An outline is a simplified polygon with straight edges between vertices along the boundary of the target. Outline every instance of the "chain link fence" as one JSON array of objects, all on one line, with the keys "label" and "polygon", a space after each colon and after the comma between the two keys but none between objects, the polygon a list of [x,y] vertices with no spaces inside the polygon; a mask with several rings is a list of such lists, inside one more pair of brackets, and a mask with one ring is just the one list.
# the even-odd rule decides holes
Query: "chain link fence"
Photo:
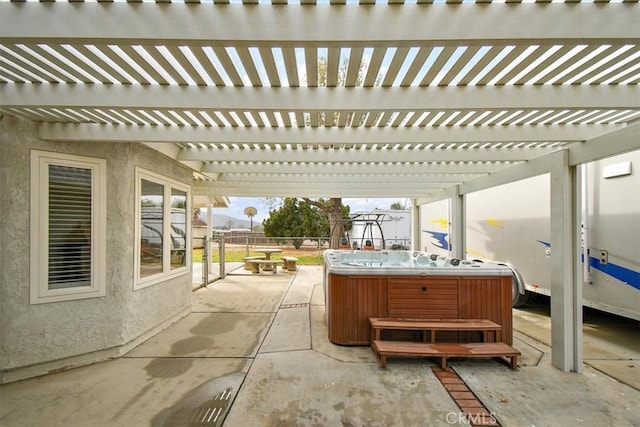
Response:
[{"label": "chain link fence", "polygon": [[[258,250],[268,248],[282,250],[277,256],[289,256],[298,258],[298,265],[321,265],[323,261],[323,252],[331,246],[329,236],[317,237],[302,236],[298,237],[267,237],[262,233],[253,233],[246,231],[231,230],[222,232],[216,231],[210,238],[204,237],[198,237],[193,239],[194,282],[201,286],[205,286],[217,277],[223,278],[230,272],[229,268],[243,262],[245,257],[260,255]],[[373,238],[369,241],[361,239],[343,240],[340,245],[340,249],[369,249],[378,250],[384,248],[388,250],[403,249],[408,246],[409,242],[384,242],[380,239]]]}]

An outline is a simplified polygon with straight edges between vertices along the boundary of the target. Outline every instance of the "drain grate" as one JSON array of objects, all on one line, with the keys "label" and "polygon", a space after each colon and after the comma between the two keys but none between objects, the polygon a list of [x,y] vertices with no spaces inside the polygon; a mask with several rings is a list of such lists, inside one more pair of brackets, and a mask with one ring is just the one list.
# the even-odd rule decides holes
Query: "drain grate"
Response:
[{"label": "drain grate", "polygon": [[487,409],[457,374],[457,373],[450,368],[443,370],[438,367],[432,367],[434,373],[439,380],[460,409],[461,411],[461,417],[465,423],[472,426],[495,427],[500,427],[500,425],[492,412],[488,411]]},{"label": "drain grate", "polygon": [[309,307],[310,304],[308,303],[299,303],[297,304],[282,304],[280,307],[280,309],[299,308],[305,307]]},{"label": "drain grate", "polygon": [[232,388],[228,388],[215,396],[196,409],[189,421],[189,426],[202,426],[200,425],[216,426],[221,425],[223,420],[222,414],[227,410]]}]

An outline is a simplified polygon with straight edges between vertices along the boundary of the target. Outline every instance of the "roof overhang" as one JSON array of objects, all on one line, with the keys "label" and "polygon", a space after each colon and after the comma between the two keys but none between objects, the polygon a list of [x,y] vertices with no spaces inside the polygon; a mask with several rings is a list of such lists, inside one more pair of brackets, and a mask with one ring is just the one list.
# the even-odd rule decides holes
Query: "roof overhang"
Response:
[{"label": "roof overhang", "polygon": [[[195,205],[228,205],[230,196],[403,197],[430,200],[452,191],[475,188],[534,173],[558,150],[569,150],[573,158],[590,159],[620,152],[619,137],[640,118],[640,10],[636,2],[468,2],[395,1],[384,4],[361,0],[357,4],[344,0],[301,0],[302,6],[278,0],[272,2],[215,0],[211,3],[159,1],[155,2],[0,2],[0,113],[39,122],[40,138],[51,141],[143,143],[193,170]],[[623,147],[638,149],[639,138]]]}]

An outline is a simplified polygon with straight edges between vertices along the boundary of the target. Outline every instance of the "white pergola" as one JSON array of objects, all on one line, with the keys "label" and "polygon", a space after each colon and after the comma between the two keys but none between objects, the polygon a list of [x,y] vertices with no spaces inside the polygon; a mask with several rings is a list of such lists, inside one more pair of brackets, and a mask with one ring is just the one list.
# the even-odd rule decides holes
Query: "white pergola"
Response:
[{"label": "white pergola", "polygon": [[89,143],[100,141],[143,143],[194,169],[194,195],[220,201],[229,196],[384,197],[412,197],[415,207],[444,197],[454,200],[454,248],[464,248],[464,194],[541,173],[552,173],[552,230],[554,250],[552,294],[553,364],[564,370],[581,370],[580,290],[576,262],[575,189],[578,164],[640,148],[640,54],[640,8],[636,1],[445,1],[376,1],[256,0],[87,2],[83,1],[0,2],[0,114],[38,121],[41,139]]}]

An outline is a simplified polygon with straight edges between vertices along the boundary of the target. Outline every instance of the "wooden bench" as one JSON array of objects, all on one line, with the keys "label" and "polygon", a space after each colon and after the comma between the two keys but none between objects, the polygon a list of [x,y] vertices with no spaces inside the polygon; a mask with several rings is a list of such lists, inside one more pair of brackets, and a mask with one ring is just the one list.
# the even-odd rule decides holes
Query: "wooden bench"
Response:
[{"label": "wooden bench", "polygon": [[257,260],[262,260],[266,259],[266,256],[264,255],[260,256],[253,256],[245,257],[243,258],[244,264],[244,270],[252,270],[253,267],[252,266],[248,261]]},{"label": "wooden bench", "polygon": [[482,332],[484,342],[496,341],[496,332],[502,330],[501,325],[486,319],[410,319],[388,318],[368,318],[372,329],[372,340],[381,340],[381,334],[382,330],[417,330],[423,332],[422,337],[424,342],[427,342],[425,332],[429,331],[431,344],[436,342],[436,331],[477,331]]},{"label": "wooden bench", "polygon": [[289,271],[296,271],[297,269],[297,264],[296,264],[298,259],[295,257],[290,257],[286,256],[281,258],[284,261],[283,268]]},{"label": "wooden bench", "polygon": [[245,264],[249,264],[251,268],[250,269],[253,274],[257,274],[260,273],[260,267],[262,267],[264,271],[272,271],[273,275],[277,274],[277,266],[283,263],[283,261],[279,259],[277,260],[255,259],[245,261]]},{"label": "wooden bench", "polygon": [[496,357],[505,357],[510,359],[510,367],[515,370],[517,369],[517,358],[521,353],[505,343],[500,342],[486,343],[434,343],[374,340],[372,343],[372,349],[378,360],[380,368],[386,368],[387,357],[391,356],[406,357],[441,357],[441,369],[447,369],[447,357],[483,358]]}]

